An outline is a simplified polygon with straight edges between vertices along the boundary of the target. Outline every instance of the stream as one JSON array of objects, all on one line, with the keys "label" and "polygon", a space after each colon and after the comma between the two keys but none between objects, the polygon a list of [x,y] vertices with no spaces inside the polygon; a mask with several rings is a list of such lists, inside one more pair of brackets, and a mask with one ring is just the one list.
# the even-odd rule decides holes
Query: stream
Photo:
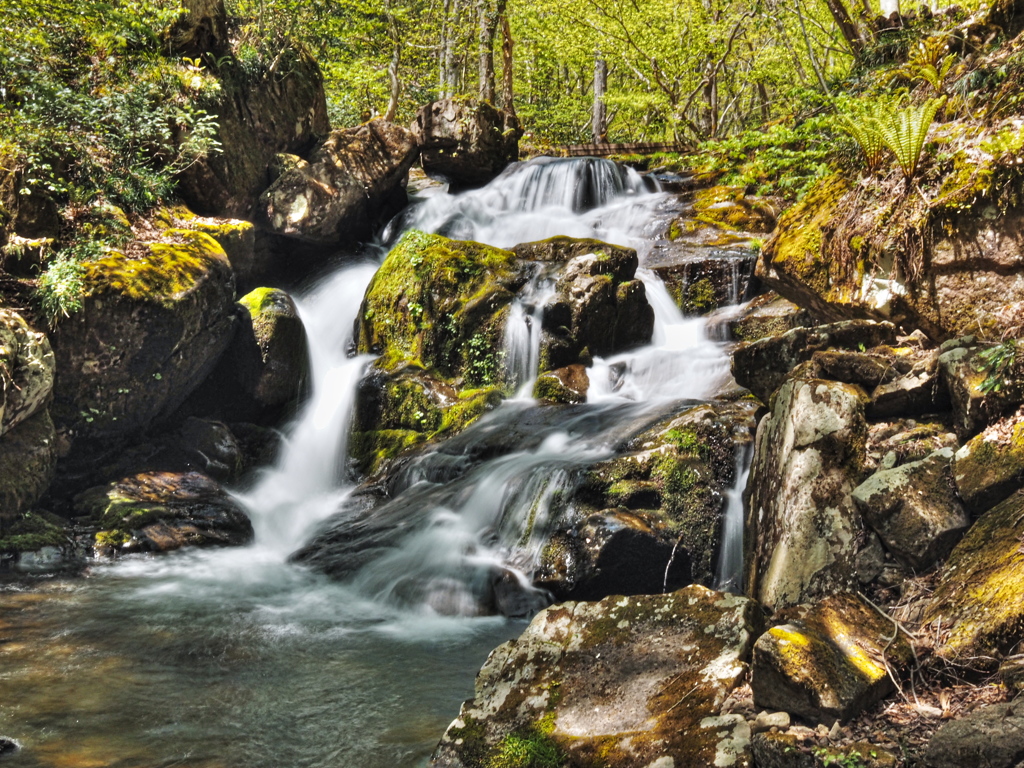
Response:
[{"label": "stream", "polygon": [[[19,579],[0,588],[0,733],[21,743],[24,749],[6,758],[8,765],[78,768],[133,766],[412,768],[425,765],[437,740],[472,691],[473,677],[491,649],[522,631],[525,621],[478,615],[480,583],[496,568],[520,574],[537,555],[548,509],[576,468],[612,456],[625,440],[685,402],[709,397],[729,371],[724,345],[708,339],[703,319],[683,319],[657,276],[643,268],[645,249],[671,196],[608,161],[547,159],[514,166],[484,189],[453,196],[428,188],[382,235],[388,243],[411,227],[504,247],[561,234],[636,246],[656,322],[651,346],[594,363],[588,404],[566,407],[554,419],[528,397],[537,366],[536,310],[551,290],[542,282],[525,292],[506,334],[507,358],[520,385],[518,394],[454,439],[420,455],[392,482],[392,498],[362,522],[346,470],[346,439],[357,385],[371,358],[346,356],[356,311],[376,264],[346,265],[296,298],[310,341],[313,393],[287,434],[278,462],[236,495],[251,515],[257,538],[251,547],[130,557],[91,566],[85,578]],[[288,558],[314,536],[342,530],[350,539],[353,523],[361,534],[340,558],[315,570]],[[743,502],[736,490],[729,496],[726,528],[733,531],[719,566],[719,583],[735,584]]]}]

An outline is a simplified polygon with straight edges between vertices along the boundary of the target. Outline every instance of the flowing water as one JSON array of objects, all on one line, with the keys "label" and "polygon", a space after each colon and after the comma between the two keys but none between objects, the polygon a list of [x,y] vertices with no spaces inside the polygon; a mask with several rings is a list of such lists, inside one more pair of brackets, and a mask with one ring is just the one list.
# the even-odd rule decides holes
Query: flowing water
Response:
[{"label": "flowing water", "polygon": [[[521,392],[461,435],[410,462],[391,482],[391,500],[370,500],[346,481],[346,437],[356,385],[370,358],[346,356],[356,310],[376,265],[347,266],[298,299],[311,341],[312,397],[290,429],[277,463],[237,496],[252,516],[257,539],[251,547],[125,559],[93,566],[87,578],[12,583],[0,592],[0,732],[25,746],[7,761],[13,766],[216,766],[220,768],[335,766],[394,768],[424,765],[434,744],[472,689],[473,676],[491,648],[522,631],[523,622],[479,616],[486,608],[528,614],[546,599],[523,583],[558,504],[572,487],[574,470],[614,455],[628,438],[679,407],[679,400],[706,398],[728,372],[723,346],[706,339],[703,321],[683,319],[655,275],[640,269],[656,314],[655,341],[644,349],[594,362],[589,403],[560,409],[538,407],[526,396],[538,366],[539,312],[553,285],[541,279],[521,294],[506,336],[508,362]],[[485,189],[452,197],[434,192],[406,211],[384,236],[392,239],[409,226],[503,246],[559,235],[594,237],[639,248],[641,259],[666,196],[612,163],[590,160],[546,160],[515,166]],[[336,539],[330,558],[306,557],[318,570],[288,558],[314,535]]]}]

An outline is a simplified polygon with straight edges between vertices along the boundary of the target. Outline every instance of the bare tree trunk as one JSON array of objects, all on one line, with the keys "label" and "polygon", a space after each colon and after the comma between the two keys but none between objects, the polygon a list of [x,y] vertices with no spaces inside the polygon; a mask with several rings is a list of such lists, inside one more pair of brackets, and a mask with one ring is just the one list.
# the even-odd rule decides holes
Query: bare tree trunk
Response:
[{"label": "bare tree trunk", "polygon": [[401,45],[396,39],[393,43],[392,54],[388,69],[390,85],[390,95],[389,102],[384,117],[386,121],[393,122],[396,116],[402,89],[399,77],[399,67],[401,59]]},{"label": "bare tree trunk", "polygon": [[438,99],[450,98],[453,94],[451,84],[453,64],[453,35],[452,0],[444,0],[442,5],[441,14],[440,39],[438,57]]},{"label": "bare tree trunk", "polygon": [[808,55],[812,68],[823,92],[827,95],[831,95],[823,74],[813,50],[812,44],[807,29],[803,13],[801,9],[801,0],[796,0],[795,6]]},{"label": "bare tree trunk", "polygon": [[604,99],[607,89],[607,63],[599,51],[595,58],[595,64],[593,90],[592,135],[594,144],[607,143],[607,113]]},{"label": "bare tree trunk", "polygon": [[497,0],[493,6],[491,0],[478,0],[477,4],[478,18],[478,97],[480,101],[485,101],[493,104],[495,97],[494,57],[493,52],[494,37],[500,18],[504,11],[505,0]]},{"label": "bare tree trunk", "polygon": [[854,56],[859,59],[863,52],[866,43],[857,25],[852,18],[841,0],[825,0],[826,5]]},{"label": "bare tree trunk", "polygon": [[503,69],[501,103],[502,108],[511,116],[515,118],[514,93],[514,61],[513,52],[514,44],[507,14],[503,14],[501,23],[502,35],[502,55]]}]

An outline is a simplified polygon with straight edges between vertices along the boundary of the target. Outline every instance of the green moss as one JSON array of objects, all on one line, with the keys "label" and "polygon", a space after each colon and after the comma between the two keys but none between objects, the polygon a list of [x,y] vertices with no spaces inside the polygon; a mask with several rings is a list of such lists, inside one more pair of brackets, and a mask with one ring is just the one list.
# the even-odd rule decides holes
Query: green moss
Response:
[{"label": "green moss", "polygon": [[490,768],[558,768],[567,764],[567,758],[557,742],[549,736],[534,729],[507,734],[497,745],[486,764]]},{"label": "green moss", "polygon": [[96,532],[94,539],[95,546],[100,548],[118,549],[131,540],[131,533],[123,530],[109,530]]},{"label": "green moss", "polygon": [[5,526],[0,541],[0,552],[27,552],[36,551],[48,546],[61,547],[68,543],[68,536],[59,518],[41,513],[28,512],[24,516]]},{"label": "green moss", "polygon": [[718,300],[714,284],[710,279],[705,277],[698,280],[687,286],[685,295],[680,304],[684,311],[690,314],[706,314],[711,311],[718,308]]},{"label": "green moss", "polygon": [[93,294],[116,293],[133,299],[159,302],[178,297],[194,288],[216,262],[228,263],[222,247],[212,238],[204,233],[181,230],[171,230],[166,233],[171,242],[146,243],[147,254],[136,259],[119,253],[85,264],[85,283],[88,292]]}]

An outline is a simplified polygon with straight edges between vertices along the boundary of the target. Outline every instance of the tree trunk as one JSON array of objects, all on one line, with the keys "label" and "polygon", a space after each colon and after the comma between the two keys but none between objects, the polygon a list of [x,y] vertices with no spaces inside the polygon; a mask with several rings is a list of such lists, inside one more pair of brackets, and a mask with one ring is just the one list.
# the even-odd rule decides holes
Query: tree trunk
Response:
[{"label": "tree trunk", "polygon": [[865,46],[865,42],[858,27],[851,17],[842,0],[825,0],[826,5],[851,51],[856,58],[860,59]]},{"label": "tree trunk", "polygon": [[514,94],[514,75],[513,40],[510,25],[507,14],[503,14],[501,23],[503,44],[502,43],[503,68],[501,106],[510,116],[515,117]]},{"label": "tree trunk", "polygon": [[478,97],[480,101],[485,101],[493,104],[495,99],[494,59],[493,52],[494,37],[501,17],[504,13],[505,0],[477,0],[478,18]]},{"label": "tree trunk", "polygon": [[607,113],[604,99],[607,88],[607,62],[599,52],[595,59],[593,90],[592,137],[595,144],[607,143]]},{"label": "tree trunk", "polygon": [[399,78],[399,68],[401,57],[401,44],[397,41],[393,42],[392,56],[389,64],[388,71],[390,86],[390,95],[389,102],[384,117],[386,121],[393,122],[396,116],[401,94],[401,82]]}]

